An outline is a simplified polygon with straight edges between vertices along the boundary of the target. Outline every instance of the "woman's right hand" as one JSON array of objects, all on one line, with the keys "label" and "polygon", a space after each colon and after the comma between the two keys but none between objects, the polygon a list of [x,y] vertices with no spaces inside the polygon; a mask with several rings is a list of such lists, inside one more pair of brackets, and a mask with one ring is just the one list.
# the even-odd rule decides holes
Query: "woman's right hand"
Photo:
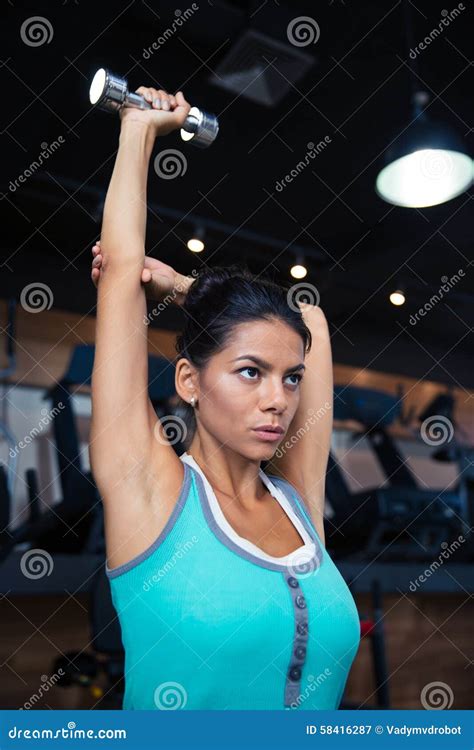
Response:
[{"label": "woman's right hand", "polygon": [[122,126],[126,123],[133,121],[143,122],[149,125],[154,132],[155,136],[163,136],[182,127],[192,106],[186,100],[182,91],[178,91],[175,96],[163,90],[150,87],[141,86],[134,92],[142,95],[148,102],[152,103],[152,109],[142,110],[132,107],[123,107],[120,111],[120,117]]}]

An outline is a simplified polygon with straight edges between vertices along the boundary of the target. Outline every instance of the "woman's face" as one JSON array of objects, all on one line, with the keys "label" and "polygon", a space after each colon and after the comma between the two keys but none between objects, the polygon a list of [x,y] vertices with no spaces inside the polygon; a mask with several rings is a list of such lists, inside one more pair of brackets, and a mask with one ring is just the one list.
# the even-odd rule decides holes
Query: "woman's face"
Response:
[{"label": "woman's face", "polygon": [[[272,457],[278,446],[284,438],[298,406],[300,397],[300,380],[304,373],[304,344],[300,335],[285,323],[277,319],[270,321],[258,321],[240,324],[235,327],[231,341],[222,351],[213,356],[199,378],[199,420],[204,428],[221,444],[250,459],[257,460],[267,460]],[[273,440],[269,440],[258,434],[256,428],[265,425],[281,426],[284,430]],[[252,357],[258,358],[258,363]]]}]

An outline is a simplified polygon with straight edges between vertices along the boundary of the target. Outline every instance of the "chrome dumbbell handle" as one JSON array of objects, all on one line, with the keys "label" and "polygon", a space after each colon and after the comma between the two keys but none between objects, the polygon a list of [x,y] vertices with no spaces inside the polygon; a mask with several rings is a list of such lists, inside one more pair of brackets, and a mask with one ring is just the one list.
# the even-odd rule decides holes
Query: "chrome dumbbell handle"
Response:
[{"label": "chrome dumbbell handle", "polygon": [[[89,96],[91,104],[95,105],[100,109],[111,112],[117,112],[123,107],[134,107],[142,110],[151,109],[152,106],[142,95],[129,91],[127,80],[101,67],[95,74],[90,87]],[[219,126],[215,115],[207,113],[195,107],[191,107],[188,115],[180,131],[182,139],[190,142],[197,147],[205,148],[212,144],[218,134]]]}]

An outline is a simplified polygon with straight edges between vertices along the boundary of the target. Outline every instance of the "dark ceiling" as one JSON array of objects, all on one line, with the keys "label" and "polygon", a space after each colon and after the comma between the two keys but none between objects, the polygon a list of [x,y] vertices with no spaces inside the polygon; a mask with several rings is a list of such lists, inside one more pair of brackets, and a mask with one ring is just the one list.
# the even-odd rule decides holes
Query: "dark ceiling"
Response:
[{"label": "dark ceiling", "polygon": [[[102,66],[128,78],[132,91],[142,84],[184,91],[187,100],[219,116],[220,134],[211,148],[202,151],[182,142],[176,132],[156,144],[156,152],[174,147],[184,154],[187,166],[183,176],[166,181],[149,169],[147,251],[187,274],[203,265],[245,261],[255,273],[269,272],[277,281],[291,285],[289,273],[296,247],[306,250],[307,282],[316,287],[331,327],[334,359],[339,362],[474,388],[472,333],[474,303],[472,190],[442,205],[426,209],[396,208],[378,198],[373,187],[386,145],[397,139],[411,121],[409,58],[403,2],[328,0],[319,3],[260,0],[246,3],[199,0],[192,15],[156,50],[143,54],[192,4],[131,0],[102,3],[79,0],[37,3],[3,0],[1,29],[3,105],[1,119],[3,181],[0,296],[18,295],[27,283],[40,282],[52,287],[55,308],[94,314],[95,290],[90,280],[91,245],[100,234],[102,203],[112,171],[119,129],[119,118],[89,107],[88,90],[94,71]],[[465,136],[472,156],[473,124],[472,27],[474,7],[466,0],[461,14],[416,58],[418,83],[431,97],[427,111]],[[271,54],[262,54],[254,75],[272,74],[275,104],[259,103],[215,85],[209,80],[250,28],[277,42]],[[413,43],[418,44],[452,8],[443,1],[419,0],[410,4]],[[287,25],[302,15],[318,24],[319,38],[313,43],[300,46],[288,42]],[[308,143],[318,143],[328,136],[326,148],[282,191],[275,187],[308,152]],[[464,275],[416,326],[409,318],[461,268]],[[24,22],[36,15],[49,21],[49,40],[41,44],[24,43]],[[196,218],[208,224],[207,246],[201,255],[191,254],[184,246]],[[19,184],[18,179],[48,143],[64,140],[43,165]],[[287,56],[302,54],[312,63],[301,78],[289,84]],[[160,316],[160,327],[179,329],[181,312],[171,308]],[[408,301],[399,309],[388,303],[388,292],[403,283]]]}]

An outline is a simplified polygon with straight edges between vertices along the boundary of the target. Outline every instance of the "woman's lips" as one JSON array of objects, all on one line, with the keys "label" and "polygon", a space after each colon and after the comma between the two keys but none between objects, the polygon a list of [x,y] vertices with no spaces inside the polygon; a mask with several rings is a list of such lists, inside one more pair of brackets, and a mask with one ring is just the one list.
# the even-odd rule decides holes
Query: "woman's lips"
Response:
[{"label": "woman's lips", "polygon": [[282,437],[283,433],[263,430],[253,430],[259,439],[272,442],[280,440]]}]

